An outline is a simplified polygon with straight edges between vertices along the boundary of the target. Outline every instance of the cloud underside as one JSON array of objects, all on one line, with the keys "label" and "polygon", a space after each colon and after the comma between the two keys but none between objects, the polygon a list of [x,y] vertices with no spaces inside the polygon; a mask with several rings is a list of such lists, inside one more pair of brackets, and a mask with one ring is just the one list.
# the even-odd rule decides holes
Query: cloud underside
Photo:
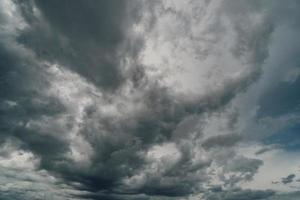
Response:
[{"label": "cloud underside", "polygon": [[293,44],[299,42],[298,2],[290,0],[283,4],[277,1],[186,1],[79,1],[73,2],[58,0],[44,1],[22,0],[2,0],[0,6],[0,199],[140,199],[150,200],[163,199],[247,200],[262,199],[295,199],[298,194],[297,172],[289,171],[276,185],[284,191],[271,190],[272,183],[262,188],[244,188],[243,184],[256,181],[259,170],[270,158],[264,155],[280,150],[285,152],[286,144],[270,139],[274,135],[299,123],[299,97],[295,94],[299,87],[299,47]]}]

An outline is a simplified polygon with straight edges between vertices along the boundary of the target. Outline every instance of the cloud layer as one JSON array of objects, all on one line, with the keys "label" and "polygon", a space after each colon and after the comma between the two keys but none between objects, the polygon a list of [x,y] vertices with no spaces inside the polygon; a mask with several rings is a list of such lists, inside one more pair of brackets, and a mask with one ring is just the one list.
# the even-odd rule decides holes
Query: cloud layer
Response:
[{"label": "cloud layer", "polygon": [[[295,161],[287,167],[278,163],[291,160],[299,154],[298,132],[299,114],[299,98],[297,94],[299,83],[298,35],[300,31],[298,19],[300,5],[297,1],[290,0],[285,3],[278,1],[215,0],[207,1],[84,1],[71,2],[66,1],[2,0],[0,4],[0,144],[0,199],[116,199],[120,200],[193,199],[215,200],[256,199],[295,199],[299,191],[300,183],[296,181],[300,175],[296,168],[300,162]],[[273,177],[270,170],[279,170],[278,177]],[[276,164],[274,168],[266,169],[272,164]]]}]

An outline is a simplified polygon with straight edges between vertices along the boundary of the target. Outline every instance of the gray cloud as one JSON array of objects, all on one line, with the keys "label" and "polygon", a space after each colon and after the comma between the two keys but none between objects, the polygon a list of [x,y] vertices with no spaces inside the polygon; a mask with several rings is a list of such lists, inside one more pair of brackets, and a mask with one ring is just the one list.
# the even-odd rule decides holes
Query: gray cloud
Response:
[{"label": "gray cloud", "polygon": [[[41,198],[68,199],[181,199],[203,192],[205,199],[262,199],[272,196],[275,192],[268,190],[264,191],[231,189],[243,182],[251,181],[264,161],[242,155],[235,149],[244,139],[244,135],[235,130],[239,122],[239,113],[227,114],[234,99],[246,90],[260,75],[264,62],[268,55],[270,37],[275,27],[266,9],[269,5],[259,2],[237,1],[221,2],[215,1],[200,3],[196,1],[184,5],[187,10],[180,9],[181,5],[171,5],[161,2],[90,1],[86,2],[53,1],[45,2],[27,0],[23,1],[4,0],[0,10],[0,65],[1,69],[0,100],[0,143],[6,147],[0,152],[1,182],[9,182],[17,187],[0,187],[0,199],[37,199]],[[20,169],[14,169],[15,159],[23,155],[30,156],[19,161]],[[220,185],[207,191],[207,187],[217,179]],[[210,127],[209,123],[219,117],[222,119],[220,125],[216,122]],[[34,166],[28,164],[34,159]]]},{"label": "gray cloud", "polygon": [[260,155],[265,153],[276,149],[280,149],[281,147],[281,145],[275,144],[274,145],[266,146],[262,148],[255,152],[256,155]]},{"label": "gray cloud", "polygon": [[[125,2],[116,0],[108,3],[100,1],[92,1],[88,3],[79,2],[57,1],[46,2],[32,1],[19,1],[20,8],[25,20],[30,26],[21,33],[18,38],[18,42],[33,50],[39,58],[52,62],[58,62],[82,75],[82,76],[98,86],[103,88],[114,89],[120,86],[124,79],[122,62],[125,57],[134,57],[142,46],[142,41],[130,32],[131,27],[139,18],[139,2]],[[37,14],[37,8],[40,12]]]},{"label": "gray cloud", "polygon": [[297,200],[298,197],[299,199],[299,193],[300,195],[299,190],[298,192],[294,192],[279,194],[275,195],[271,198],[269,199],[272,200]]},{"label": "gray cloud", "polygon": [[267,198],[272,196],[275,194],[274,191],[268,190],[265,191],[261,190],[244,190],[237,188],[238,189],[234,189],[226,191],[219,192],[217,193],[207,194],[205,198],[208,200],[250,200],[254,200],[267,199]]},{"label": "gray cloud", "polygon": [[223,147],[230,147],[234,145],[239,141],[240,141],[241,137],[241,136],[234,134],[230,134],[226,135],[220,135],[213,137],[209,138],[202,143],[204,144],[202,144],[204,148]]},{"label": "gray cloud", "polygon": [[286,177],[283,177],[281,180],[281,181],[283,184],[287,184],[293,182],[293,181],[296,176],[295,174],[291,174]]}]

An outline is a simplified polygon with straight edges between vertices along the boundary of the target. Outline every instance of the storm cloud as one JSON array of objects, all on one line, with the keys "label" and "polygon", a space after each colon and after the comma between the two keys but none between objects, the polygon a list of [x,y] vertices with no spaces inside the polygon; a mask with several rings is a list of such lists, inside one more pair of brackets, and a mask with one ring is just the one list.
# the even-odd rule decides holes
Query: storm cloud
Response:
[{"label": "storm cloud", "polygon": [[[285,3],[278,1],[215,0],[207,1],[139,1],[103,0],[80,1],[58,0],[46,1],[24,0],[1,0],[0,8],[0,199],[53,199],[150,200],[191,199],[218,200],[293,198],[298,191],[298,183],[293,180],[297,173],[283,178],[281,186],[272,185],[270,181],[280,177],[270,177],[275,167],[266,169],[275,162],[287,163],[285,158],[292,160],[299,154],[298,143],[287,146],[296,135],[300,118],[299,109],[299,97],[296,93],[299,83],[299,41],[300,25],[297,20],[300,3],[290,0]],[[294,161],[287,170],[293,170],[298,163]],[[262,181],[261,177],[267,180],[268,184]],[[275,166],[286,168],[284,164]]]}]

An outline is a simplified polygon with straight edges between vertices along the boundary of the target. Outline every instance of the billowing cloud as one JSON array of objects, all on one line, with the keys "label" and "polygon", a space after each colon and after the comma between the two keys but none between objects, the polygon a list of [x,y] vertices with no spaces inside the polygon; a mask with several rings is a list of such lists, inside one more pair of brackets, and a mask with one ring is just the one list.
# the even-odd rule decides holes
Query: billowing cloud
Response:
[{"label": "billowing cloud", "polygon": [[[282,178],[281,188],[272,188],[272,181],[265,167],[275,163],[280,163],[284,156],[269,156],[280,150],[292,158],[298,153],[298,143],[289,144],[296,134],[300,116],[298,110],[299,97],[296,93],[299,80],[298,44],[299,23],[297,22],[299,3],[291,0],[283,5],[278,1],[239,1],[235,0],[187,1],[79,1],[75,2],[56,0],[46,2],[30,0],[2,0],[0,7],[0,165],[0,199],[116,199],[120,200],[143,199],[147,200],[166,199],[193,199],[216,200],[293,198],[297,193],[299,186],[297,181],[293,181],[297,174]],[[258,175],[268,177],[269,184],[259,188]]]}]

